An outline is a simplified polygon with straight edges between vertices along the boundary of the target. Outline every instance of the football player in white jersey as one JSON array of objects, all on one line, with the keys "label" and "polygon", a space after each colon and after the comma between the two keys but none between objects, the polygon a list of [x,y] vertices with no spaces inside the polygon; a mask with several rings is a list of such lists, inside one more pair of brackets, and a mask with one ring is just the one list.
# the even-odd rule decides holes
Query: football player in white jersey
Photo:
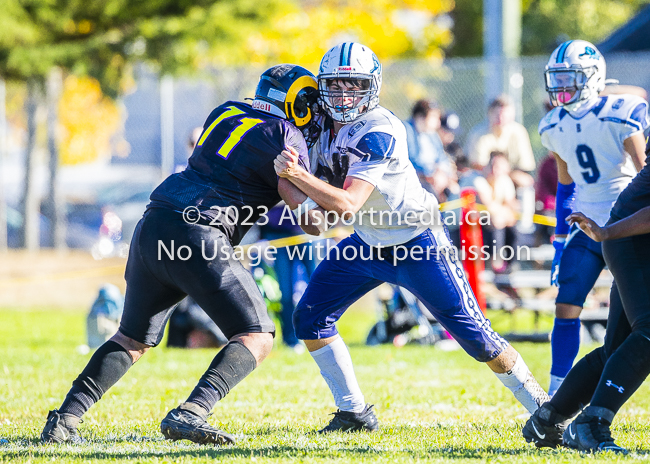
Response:
[{"label": "football player in white jersey", "polygon": [[645,146],[644,131],[648,126],[648,103],[641,97],[625,94],[598,97],[605,87],[605,60],[593,44],[582,40],[565,41],[552,54],[545,70],[546,88],[555,107],[540,121],[539,130],[543,145],[555,154],[559,180],[556,201],[555,255],[551,275],[551,283],[559,287],[556,303],[556,316],[551,340],[552,354],[551,381],[548,394],[553,395],[571,368],[579,350],[580,332],[580,315],[585,300],[605,265],[601,244],[592,240],[576,226],[570,229],[565,219],[573,211],[580,211],[592,218],[602,227],[608,219],[610,211],[619,194],[645,164]]},{"label": "football player in white jersey", "polygon": [[322,59],[318,76],[321,105],[330,117],[312,154],[332,181],[330,185],[298,166],[296,153],[286,149],[275,161],[277,174],[287,178],[309,196],[302,208],[321,207],[344,218],[355,217],[353,234],[340,242],[318,266],[294,314],[295,334],[305,342],[331,391],[338,409],[330,423],[320,432],[375,430],[378,422],[370,406],[366,404],[356,379],[348,349],[336,330],[335,323],[350,305],[366,293],[384,282],[402,286],[415,294],[470,355],[489,366],[531,414],[548,398],[530,372],[520,355],[501,337],[491,329],[490,322],[484,317],[455,254],[449,251],[452,245],[441,223],[436,198],[422,187],[408,156],[405,126],[390,111],[378,106],[382,75],[379,60],[369,48],[357,43],[343,43],[329,50]]}]

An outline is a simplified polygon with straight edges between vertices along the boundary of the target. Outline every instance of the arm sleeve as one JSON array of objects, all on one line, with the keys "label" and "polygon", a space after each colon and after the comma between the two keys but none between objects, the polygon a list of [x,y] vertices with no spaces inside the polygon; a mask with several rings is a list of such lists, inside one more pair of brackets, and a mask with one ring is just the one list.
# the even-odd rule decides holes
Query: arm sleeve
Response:
[{"label": "arm sleeve", "polygon": [[566,223],[566,219],[572,212],[572,208],[575,197],[575,183],[565,184],[558,183],[558,187],[556,195],[556,221],[555,235],[564,235],[568,234],[570,226]]},{"label": "arm sleeve", "polygon": [[311,172],[310,165],[310,160],[307,145],[303,136],[297,128],[289,123],[287,123],[288,130],[285,135],[285,146],[287,147],[291,146],[298,152],[299,158],[299,163],[306,171]]}]

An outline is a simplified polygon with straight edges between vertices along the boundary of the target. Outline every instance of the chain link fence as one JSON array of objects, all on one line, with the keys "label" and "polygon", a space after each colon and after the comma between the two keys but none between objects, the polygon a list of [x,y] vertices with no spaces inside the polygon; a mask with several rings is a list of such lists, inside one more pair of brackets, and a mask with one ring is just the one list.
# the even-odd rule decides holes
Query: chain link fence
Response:
[{"label": "chain link fence", "polygon": [[[485,72],[487,63],[481,58],[452,58],[439,65],[424,61],[398,61],[385,63],[380,103],[403,119],[409,119],[412,104],[419,98],[427,98],[437,101],[444,110],[457,113],[461,123],[456,139],[463,145],[471,128],[485,120],[486,116]],[[173,95],[174,158],[176,164],[183,164],[188,154],[187,140],[193,128],[202,124],[213,108],[228,100],[241,100],[252,97],[260,74],[265,69],[257,67],[244,67],[235,69],[219,69],[192,79],[178,78],[174,80]],[[125,136],[131,147],[130,155],[123,159],[115,157],[113,163],[139,163],[159,165],[161,145],[161,98],[159,77],[140,67],[137,79],[137,91],[123,98],[128,114],[125,124]],[[546,153],[537,134],[538,123],[545,113],[544,106],[547,96],[544,87],[543,73],[548,56],[520,58],[520,67],[523,78],[519,119],[528,130],[537,160],[543,158]],[[650,89],[650,73],[646,72],[650,64],[650,53],[607,55],[607,78],[619,79],[621,83]]]},{"label": "chain link fence", "polygon": [[[191,78],[174,78],[171,86],[161,85],[162,78],[141,65],[137,70],[135,90],[121,98],[125,116],[123,135],[130,149],[121,156],[113,155],[110,165],[63,167],[59,179],[61,190],[69,204],[75,202],[97,202],[103,188],[105,202],[122,203],[133,217],[124,228],[126,236],[139,217],[151,190],[170,169],[184,167],[191,151],[188,141],[193,129],[202,125],[213,108],[229,100],[241,100],[252,97],[263,67],[247,67],[216,69]],[[380,103],[404,120],[409,118],[412,105],[419,98],[434,99],[446,111],[458,113],[460,124],[456,139],[463,147],[470,129],[485,120],[487,106],[485,85],[486,61],[481,58],[446,59],[442,65],[420,60],[385,62]],[[546,155],[536,129],[544,113],[544,102],[548,99],[544,88],[543,71],[548,57],[522,57],[518,63],[523,79],[518,117],[528,130],[536,158],[540,160]],[[650,52],[607,55],[607,77],[650,90]],[[22,142],[9,152],[0,174],[7,203],[15,209],[8,211],[15,215],[24,178],[23,161],[25,148]],[[48,181],[45,155],[38,157],[35,177],[41,192],[45,192]],[[73,193],[73,183],[84,184],[82,189],[75,187],[79,191],[96,193],[83,196]],[[9,126],[9,132],[15,134],[21,130]],[[20,218],[14,218],[14,227],[20,227]],[[165,149],[167,162],[163,168]]]}]

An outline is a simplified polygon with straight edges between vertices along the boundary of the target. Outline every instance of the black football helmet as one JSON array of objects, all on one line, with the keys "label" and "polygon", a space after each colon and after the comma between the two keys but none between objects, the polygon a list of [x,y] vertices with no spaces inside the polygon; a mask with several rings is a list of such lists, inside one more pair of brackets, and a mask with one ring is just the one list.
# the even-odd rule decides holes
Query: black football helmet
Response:
[{"label": "black football helmet", "polygon": [[257,86],[252,106],[255,109],[281,117],[294,124],[303,134],[307,143],[308,147],[312,147],[318,138],[321,130],[316,121],[316,116],[319,110],[318,103],[318,86],[314,75],[306,69],[300,66],[289,64],[281,64],[270,68],[263,73]]}]

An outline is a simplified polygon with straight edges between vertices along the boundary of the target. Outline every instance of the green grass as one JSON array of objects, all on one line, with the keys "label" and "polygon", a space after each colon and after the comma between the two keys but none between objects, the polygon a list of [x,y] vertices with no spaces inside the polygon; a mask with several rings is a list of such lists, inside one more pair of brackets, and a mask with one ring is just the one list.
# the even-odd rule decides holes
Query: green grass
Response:
[{"label": "green grass", "polygon": [[[325,424],[334,407],[329,391],[308,354],[298,356],[286,349],[276,348],[262,366],[236,388],[215,409],[210,422],[242,437],[236,445],[223,448],[203,447],[185,442],[164,442],[158,424],[167,411],[183,401],[213,357],[214,350],[185,350],[158,348],[147,354],[87,415],[79,430],[90,441],[84,446],[39,445],[38,438],[48,410],[59,406],[72,381],[90,357],[75,350],[84,340],[84,315],[82,311],[13,310],[0,310],[0,462],[211,462],[218,459],[233,462],[451,462],[515,462],[634,461],[650,459],[650,389],[645,384],[618,415],[613,428],[619,443],[635,451],[631,458],[612,455],[584,456],[569,450],[539,451],[525,443],[520,434],[525,412],[485,365],[477,363],[461,351],[446,352],[433,347],[366,347],[361,344],[373,318],[372,314],[352,311],[344,316],[340,329],[349,344],[359,380],[368,402],[375,404],[381,427],[378,433],[314,435],[313,431]],[[548,383],[549,345],[519,344],[515,345],[543,385]],[[505,331],[511,330],[509,318],[501,312],[493,316],[494,325]],[[517,326],[524,329],[528,322],[525,317],[517,321]]]}]

